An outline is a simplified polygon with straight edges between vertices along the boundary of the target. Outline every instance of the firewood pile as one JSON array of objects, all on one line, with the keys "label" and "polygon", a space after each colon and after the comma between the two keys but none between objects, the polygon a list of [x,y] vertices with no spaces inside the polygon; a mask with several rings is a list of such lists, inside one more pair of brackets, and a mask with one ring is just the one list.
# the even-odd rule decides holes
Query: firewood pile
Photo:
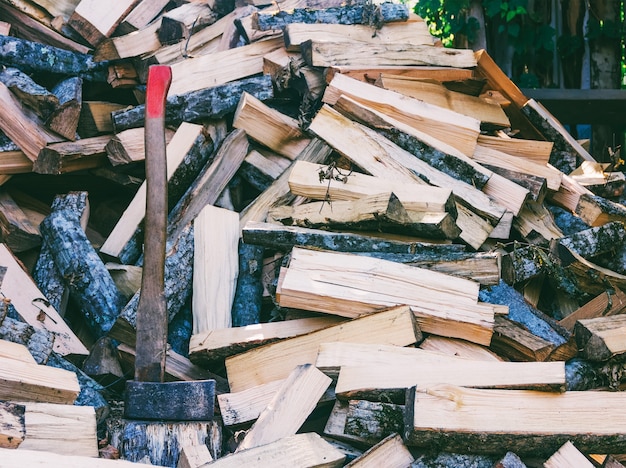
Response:
[{"label": "firewood pile", "polygon": [[[0,466],[126,466],[144,463],[160,466],[544,467],[622,466],[626,451],[626,394],[621,393],[626,349],[626,275],[622,161],[597,162],[540,103],[526,97],[485,52],[444,48],[429,32],[426,23],[401,4],[292,0],[269,5],[263,2],[122,0],[1,0],[0,5],[0,233]],[[169,321],[166,381],[215,380],[215,417],[208,421],[136,421],[123,417],[124,384],[133,377],[146,203],[144,124],[146,78],[150,65],[170,65],[173,74],[165,113],[169,202],[164,291]]]}]

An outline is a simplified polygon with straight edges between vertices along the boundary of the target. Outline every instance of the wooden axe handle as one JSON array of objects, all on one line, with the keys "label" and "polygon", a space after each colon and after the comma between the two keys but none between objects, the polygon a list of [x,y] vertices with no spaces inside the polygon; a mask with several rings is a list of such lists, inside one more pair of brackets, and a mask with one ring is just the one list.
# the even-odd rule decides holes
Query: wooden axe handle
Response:
[{"label": "wooden axe handle", "polygon": [[137,311],[136,332],[135,380],[146,382],[162,382],[164,374],[168,321],[166,300],[164,290],[164,273],[167,219],[167,170],[165,128],[165,103],[172,76],[170,66],[150,66],[148,73],[145,112],[145,160],[147,192],[144,234],[144,248],[143,271],[140,297]]}]

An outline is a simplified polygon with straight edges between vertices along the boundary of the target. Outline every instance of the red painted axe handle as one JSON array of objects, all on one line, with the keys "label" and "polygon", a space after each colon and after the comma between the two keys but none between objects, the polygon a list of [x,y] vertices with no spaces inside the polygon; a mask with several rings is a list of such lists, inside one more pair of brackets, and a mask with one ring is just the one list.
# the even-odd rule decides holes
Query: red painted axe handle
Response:
[{"label": "red painted axe handle", "polygon": [[144,232],[144,252],[142,282],[139,302],[137,311],[136,332],[135,380],[147,382],[162,382],[164,374],[168,322],[166,301],[164,291],[164,273],[167,219],[167,170],[165,128],[165,106],[167,93],[171,82],[172,75],[170,66],[157,65],[149,67],[145,108],[145,146],[146,190],[146,208]]}]

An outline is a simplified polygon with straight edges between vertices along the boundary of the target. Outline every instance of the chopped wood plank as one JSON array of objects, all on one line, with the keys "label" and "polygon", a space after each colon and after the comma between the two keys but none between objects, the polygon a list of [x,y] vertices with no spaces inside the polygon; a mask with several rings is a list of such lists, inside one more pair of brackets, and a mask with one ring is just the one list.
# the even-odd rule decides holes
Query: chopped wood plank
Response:
[{"label": "chopped wood plank", "polygon": [[88,350],[53,307],[45,307],[45,313],[46,317],[44,321],[39,320],[42,311],[40,299],[44,297],[28,274],[22,268],[12,253],[5,244],[0,244],[0,264],[7,267],[7,273],[2,283],[1,290],[4,296],[9,299],[24,321],[38,330],[43,329],[54,334],[54,350],[62,356],[70,355],[83,356],[88,355]]},{"label": "chopped wood plank", "polygon": [[158,36],[158,31],[162,23],[161,18],[144,27],[139,30],[123,35],[103,39],[98,45],[94,52],[94,59],[98,61],[113,60],[135,57],[155,51],[161,46]]},{"label": "chopped wood plank", "polygon": [[473,71],[469,69],[445,67],[425,66],[413,66],[365,67],[343,66],[328,67],[325,71],[325,76],[326,82],[330,82],[336,73],[340,73],[364,82],[375,83],[381,74],[386,74],[424,79],[430,79],[441,82],[461,81],[470,79],[474,76]]},{"label": "chopped wood plank", "polygon": [[225,362],[231,391],[236,392],[265,383],[286,378],[296,365],[315,362],[319,344],[331,341],[348,341],[364,343],[383,343],[404,346],[421,340],[421,333],[417,328],[414,317],[409,308],[404,305],[364,316],[351,321],[300,336],[273,343],[227,358]]},{"label": "chopped wood plank", "polygon": [[518,138],[503,138],[495,136],[485,135],[478,135],[478,144],[484,147],[500,151],[509,155],[520,157],[538,164],[547,164],[553,147],[554,143],[550,141],[531,140]]},{"label": "chopped wood plank", "polygon": [[90,457],[98,457],[98,448],[96,428],[96,415],[93,407],[87,406],[65,405],[46,403],[25,403],[26,438],[19,448],[21,450],[33,450],[42,451],[64,455],[72,455]]},{"label": "chopped wood plank", "polygon": [[[538,203],[543,203],[548,192],[547,182],[546,178],[516,171],[488,164],[482,163],[485,168],[506,179],[507,179],[528,190],[530,199]],[[511,236],[507,235],[502,238],[508,238]]]},{"label": "chopped wood plank", "polygon": [[61,141],[62,138],[45,128],[37,115],[31,110],[24,107],[13,94],[6,85],[0,82],[0,101],[3,111],[0,117],[0,128],[24,153],[32,162],[36,161],[40,150],[50,143]]},{"label": "chopped wood plank", "polygon": [[231,327],[232,323],[231,311],[235,292],[238,270],[239,215],[235,212],[207,204],[194,220],[194,251],[192,309],[193,313],[193,334],[197,334],[212,330]]},{"label": "chopped wood plank", "polygon": [[33,165],[33,172],[44,174],[58,175],[87,169],[91,169],[104,166],[107,162],[106,147],[112,137],[109,135],[102,135],[89,138],[85,138],[75,141],[52,143],[41,149],[38,156]]},{"label": "chopped wood plank", "polygon": [[455,206],[451,197],[452,189],[419,184],[401,184],[396,181],[354,172],[350,173],[344,177],[337,173],[338,180],[332,176],[338,171],[328,166],[301,161],[297,161],[293,166],[289,174],[289,186],[292,194],[303,196],[313,200],[357,200],[363,197],[377,193],[392,192],[396,195],[405,208],[412,211],[445,212],[455,213]]},{"label": "chopped wood plank", "polygon": [[303,151],[310,142],[310,137],[300,130],[297,120],[294,119],[271,108],[250,94],[243,92],[233,118],[233,127],[245,130],[247,135],[281,155],[293,160]]},{"label": "chopped wood plank", "polygon": [[294,247],[289,267],[283,269],[276,295],[279,305],[345,316],[351,318],[394,305],[407,304],[416,315],[420,328],[429,333],[465,339],[481,344],[488,344],[491,340],[494,312],[493,306],[477,302],[477,283],[441,273],[388,261],[349,254],[315,251]]},{"label": "chopped wood plank", "polygon": [[385,23],[372,34],[372,27],[364,25],[350,25],[323,23],[306,24],[302,23],[291,23],[286,25],[283,31],[286,51],[300,52],[300,44],[309,40],[317,40],[346,41],[378,44],[383,43],[405,43],[434,45],[435,39],[428,30],[424,21],[409,21],[403,22]]},{"label": "chopped wood plank", "polygon": [[15,449],[22,443],[25,437],[25,406],[20,404],[9,402],[0,402],[0,448],[5,449]]},{"label": "chopped wood plank", "polygon": [[114,5],[107,5],[95,0],[81,0],[74,10],[67,23],[84,38],[89,43],[94,46],[98,45],[103,40],[107,37],[111,36],[124,17],[138,4],[140,0],[125,0],[116,2]]},{"label": "chopped wood plank", "polygon": [[561,172],[549,166],[538,164],[528,160],[513,156],[498,150],[490,148],[477,144],[472,158],[482,164],[489,164],[504,168],[521,172],[536,176],[545,178],[548,185],[548,189],[555,191],[559,190],[563,176]]},{"label": "chopped wood plank", "polygon": [[220,409],[220,415],[225,426],[236,426],[251,422],[257,419],[270,403],[278,391],[284,384],[285,380],[278,380],[249,388],[239,392],[216,395]]},{"label": "chopped wood plank", "polygon": [[592,361],[605,361],[615,356],[618,356],[626,352],[626,343],[624,340],[624,330],[626,326],[626,316],[621,315],[578,320],[574,328],[574,334],[578,348],[582,357]]},{"label": "chopped wood plank", "polygon": [[565,468],[573,466],[584,468],[591,468],[596,466],[569,441],[567,441],[549,458],[543,464],[544,468]]},{"label": "chopped wood plank", "polygon": [[[261,100],[273,97],[273,90],[270,76],[258,76],[222,84],[218,84],[168,98],[166,105],[166,124],[177,126],[184,122],[197,122],[202,123],[208,119],[218,119],[235,111],[240,100],[241,94],[245,92]],[[144,123],[145,105],[139,105],[131,108],[113,112],[112,117],[115,132],[118,133],[129,128],[143,127]]]},{"label": "chopped wood plank", "polygon": [[152,22],[167,5],[167,0],[141,0],[133,9],[122,21],[118,26],[115,33],[123,34],[127,34],[145,27]]},{"label": "chopped wood plank", "polygon": [[218,13],[212,8],[216,5],[211,5],[203,3],[192,2],[181,5],[166,12],[160,16],[161,21],[161,25],[157,33],[159,41],[164,45],[176,43],[192,35],[196,32],[213,23],[218,19]]},{"label": "chopped wood plank", "polygon": [[113,132],[113,125],[111,115],[112,112],[120,110],[126,107],[125,105],[112,102],[85,100],[82,104],[77,130],[81,137],[85,138]]},{"label": "chopped wood plank", "polygon": [[[10,175],[28,173],[32,172],[33,162],[32,160],[28,158],[24,152],[20,150],[14,151],[4,151],[0,152],[0,174],[4,177],[0,177],[0,179],[4,179]],[[5,179],[2,184],[7,181]]]},{"label": "chopped wood plank", "polygon": [[[339,74],[334,76],[324,92],[323,101],[328,104],[335,105],[342,95],[374,110],[382,113],[435,139],[425,142],[442,151],[457,155],[450,148],[455,148],[468,157],[473,154],[480,129],[480,120],[463,115],[457,112],[388,90]],[[455,135],[452,139],[451,130]]]},{"label": "chopped wood plank", "polygon": [[41,402],[67,404],[73,404],[80,390],[76,375],[72,372],[47,366],[35,364],[29,364],[9,358],[0,358],[0,399],[5,400],[32,402]]},{"label": "chopped wood plank", "polygon": [[290,11],[282,10],[277,12],[265,13],[261,12],[253,14],[253,27],[262,31],[277,29],[284,29],[287,24],[296,23],[326,23],[351,25],[356,24],[386,23],[396,21],[406,22],[410,16],[406,5],[389,3],[385,2],[374,8],[363,5],[349,5],[338,7],[315,9],[308,9],[298,8]]},{"label": "chopped wood plank", "polygon": [[293,207],[279,207],[268,212],[269,218],[287,224],[315,228],[325,228],[339,230],[376,231],[405,234],[411,236],[435,239],[456,239],[461,232],[454,220],[448,213],[413,210],[408,210],[394,193],[380,193],[374,195],[370,195],[357,200],[347,200],[328,202],[313,202]]},{"label": "chopped wood plank", "polygon": [[605,316],[617,315],[626,312],[626,295],[618,287],[613,291],[607,291],[600,294],[576,310],[559,321],[558,324],[573,332],[577,320],[590,319]]},{"label": "chopped wood plank", "polygon": [[[105,148],[109,161],[114,166],[142,161],[145,161],[145,136],[143,127],[137,127],[124,130],[116,134],[110,139]],[[166,144],[169,144],[175,133],[175,131],[165,128],[165,136]]]},{"label": "chopped wood plank", "polygon": [[487,124],[494,127],[510,127],[510,122],[500,105],[488,101],[481,98],[449,90],[442,84],[406,77],[385,74],[381,74],[376,83],[383,88],[444,108],[449,109],[456,112],[479,120],[483,124]]},{"label": "chopped wood plank", "polygon": [[384,398],[388,392],[399,390],[404,401],[404,390],[416,385],[421,388],[434,384],[443,383],[476,388],[498,388],[540,390],[565,390],[565,369],[564,362],[524,362],[478,361],[467,360],[462,358],[427,362],[408,358],[395,361],[391,359],[384,363],[372,365],[363,362],[358,365],[342,365],[335,390],[337,398],[350,399],[359,399],[365,397],[372,399]]},{"label": "chopped wood plank", "polygon": [[491,176],[481,190],[492,199],[497,201],[498,203],[516,216],[519,214],[531,197],[528,189],[520,185],[508,178],[496,173],[492,173]]},{"label": "chopped wood plank", "polygon": [[434,47],[426,45],[415,44],[365,44],[361,45],[347,42],[336,42],[316,40],[309,40],[301,44],[302,54],[308,65],[319,67],[348,66],[370,67],[379,66],[416,66],[425,65],[444,66],[462,68],[470,68],[477,65],[471,50]]},{"label": "chopped wood plank", "polygon": [[360,456],[345,466],[351,468],[363,468],[384,466],[390,468],[403,468],[411,465],[416,460],[406,447],[399,434],[392,434],[387,437],[369,449]]},{"label": "chopped wood plank", "polygon": [[342,318],[330,316],[325,316],[275,322],[263,323],[244,326],[210,330],[192,335],[189,344],[189,354],[191,361],[198,364],[207,363],[225,358],[271,342],[306,334],[324,328],[335,325],[346,320]]},{"label": "chopped wood plank", "polygon": [[237,448],[236,453],[249,449],[274,442],[288,436],[295,434],[316,406],[319,400],[330,385],[332,380],[317,369],[314,365],[309,363],[296,366],[295,368],[284,381],[266,408],[259,416]]},{"label": "chopped wood plank", "polygon": [[52,90],[53,94],[57,96],[59,104],[44,122],[46,126],[58,134],[69,140],[75,140],[82,105],[83,85],[83,79],[80,77],[69,77],[58,82]]},{"label": "chopped wood plank", "polygon": [[[259,42],[229,50],[202,55],[171,65],[173,77],[168,96],[178,95],[206,88],[225,84],[230,81],[240,80],[263,72],[263,55],[283,46],[282,38]],[[219,63],[220,67],[215,67],[214,63]]]},{"label": "chopped wood plank", "polygon": [[333,468],[343,466],[345,455],[315,433],[309,432],[285,437],[269,444],[230,454],[211,463],[216,468],[236,468],[253,464],[268,465],[277,468],[289,468],[295,466],[300,466],[310,468]]},{"label": "chopped wood plank", "polygon": [[[100,249],[100,252],[113,258],[119,258],[126,246],[132,238],[145,216],[146,202],[146,183],[144,181]],[[172,138],[167,146],[167,150],[168,180],[171,180],[176,168],[182,163],[186,155],[191,149],[195,141],[202,134],[202,126],[190,123],[185,123],[180,126]]]},{"label": "chopped wood plank", "polygon": [[[418,389],[407,399],[406,412],[405,442],[409,445],[432,448],[444,447],[451,451],[466,451],[469,446],[476,453],[501,453],[503,447],[522,455],[549,456],[569,439],[581,450],[588,453],[605,453],[609,451],[623,451],[625,446],[623,405],[625,396],[620,392],[603,392],[600,399],[597,392],[577,391],[558,393],[524,390],[497,390],[471,389],[442,384]],[[606,416],[600,421],[597,417],[598,413]]]},{"label": "chopped wood plank", "polygon": [[214,460],[208,448],[203,444],[199,445],[183,446],[181,449],[180,456],[177,464],[177,468],[200,468],[201,466]]}]

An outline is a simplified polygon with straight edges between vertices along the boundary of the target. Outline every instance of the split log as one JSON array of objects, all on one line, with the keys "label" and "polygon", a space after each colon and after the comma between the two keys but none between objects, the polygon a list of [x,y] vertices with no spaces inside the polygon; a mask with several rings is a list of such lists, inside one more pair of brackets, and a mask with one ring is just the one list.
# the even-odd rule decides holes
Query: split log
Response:
[{"label": "split log", "polygon": [[25,403],[25,417],[26,435],[24,442],[20,445],[19,450],[34,450],[65,455],[72,455],[90,457],[98,457],[98,449],[96,427],[96,419],[94,408],[87,406],[63,405],[47,403]]},{"label": "split log", "polygon": [[214,461],[206,445],[202,444],[201,445],[183,446],[177,463],[177,468],[199,468],[206,463]]},{"label": "split log", "polygon": [[[173,76],[172,82],[168,96],[179,95],[209,87],[214,87],[262,73],[263,69],[263,55],[283,46],[284,43],[282,38],[262,41],[221,52],[210,53],[185,60],[171,65]],[[219,67],[212,66],[216,63],[220,63]]]},{"label": "split log", "polygon": [[8,402],[0,402],[0,448],[5,449],[15,449],[24,441],[25,435],[25,406],[20,404]]},{"label": "split log", "polygon": [[[486,347],[462,340],[431,335],[426,338],[419,346],[419,348],[428,351],[432,351],[444,354],[450,356],[454,356],[469,359],[490,361],[493,360],[501,361],[504,359]],[[498,317],[496,315],[496,325],[498,321]]]},{"label": "split log", "polygon": [[[473,154],[480,128],[480,121],[474,118],[394,92],[338,74],[336,74],[328,85],[324,93],[323,100],[326,104],[335,105],[342,96],[356,102],[362,106],[382,114],[379,118],[384,120],[385,115],[393,120],[398,121],[420,132],[412,135],[441,151],[457,157],[461,156],[451,148],[455,148],[466,156],[466,163],[475,166],[474,170],[480,170],[478,166],[471,162],[467,157]],[[450,125],[454,121],[452,133]],[[427,135],[433,138],[428,140]],[[357,112],[357,117],[361,117]]]},{"label": "split log", "polygon": [[626,350],[626,344],[623,339],[623,330],[626,323],[626,316],[620,315],[614,316],[578,320],[574,328],[574,334],[578,348],[582,357],[591,361],[605,361],[613,357],[622,355]]},{"label": "split log", "polygon": [[191,445],[195,446],[205,444],[208,448],[214,460],[222,455],[222,433],[221,426],[218,421],[195,422],[163,422],[159,421],[149,422],[109,418],[106,423],[107,436],[110,444],[118,450],[121,458],[129,462],[144,463],[148,462],[154,465],[171,467],[176,465],[178,459],[183,446]]},{"label": "split log", "polygon": [[567,441],[549,458],[544,462],[543,466],[546,468],[564,468],[572,466],[583,468],[591,468],[596,466],[569,441]]},{"label": "split log", "polygon": [[344,466],[354,468],[359,468],[374,467],[383,465],[390,468],[395,467],[399,468],[403,467],[410,466],[415,460],[404,444],[400,435],[396,434],[392,434],[381,441],[362,454],[362,455]]},{"label": "split log", "polygon": [[372,342],[392,344],[403,346],[421,341],[421,333],[416,326],[414,317],[406,305],[367,315],[354,320],[300,336],[273,343],[227,358],[225,362],[231,391],[236,392],[264,383],[286,378],[296,365],[315,362],[318,347],[320,343],[331,341],[351,341],[365,343]]},{"label": "split log", "polygon": [[403,421],[404,405],[400,405],[386,402],[372,402],[364,400],[350,400],[346,409],[344,434],[355,437],[369,445],[377,444],[391,435],[402,431]]},{"label": "split log", "polygon": [[[54,258],[49,244],[45,243],[41,248],[33,272],[33,278],[38,287],[54,308],[58,311],[60,315],[64,316],[69,296],[69,291],[63,278],[58,271],[54,263]],[[87,220],[89,211],[88,204],[88,196],[87,192],[70,192],[70,193],[57,196],[53,201],[51,208],[53,210],[66,209],[72,210],[80,220],[81,227],[86,228]]]},{"label": "split log", "polygon": [[529,99],[520,109],[532,124],[543,133],[547,140],[554,142],[552,154],[554,155],[555,151],[563,151],[574,154],[582,161],[588,161],[595,162],[595,160],[570,134],[546,108],[533,99]]},{"label": "split log", "polygon": [[535,361],[539,362],[547,360],[552,352],[556,349],[555,344],[532,333],[519,323],[506,318],[497,316],[495,321],[493,337],[489,348],[499,355],[515,361]]},{"label": "split log", "polygon": [[[338,440],[359,448],[364,447],[369,448],[380,440],[370,441],[363,438],[345,433],[347,419],[347,415],[349,403],[345,401],[336,400],[323,430],[324,435],[333,440]],[[394,407],[403,407],[400,405],[395,405],[391,403],[375,403],[386,409],[391,405]],[[401,431],[403,426],[401,419],[398,425]],[[393,430],[390,432],[398,432]]]},{"label": "split log", "polygon": [[[241,94],[245,92],[261,100],[265,100],[273,97],[273,91],[270,76],[261,76],[259,77],[244,78],[221,84],[210,83],[206,87],[173,95],[172,92],[166,102],[166,114],[165,118],[168,125],[178,125],[184,122],[200,122],[210,119],[218,119],[235,111],[240,100]],[[144,121],[145,105],[139,105],[131,108],[112,112],[113,125],[116,133],[130,128],[143,127]]]},{"label": "split log", "polygon": [[210,5],[206,4],[190,3],[184,4],[167,12],[161,16],[161,25],[158,31],[158,40],[164,45],[175,43],[190,36],[201,29],[215,22],[218,17],[218,13],[214,11]]},{"label": "split log", "polygon": [[295,466],[312,467],[324,467],[333,468],[342,466],[346,456],[315,433],[302,433],[280,439],[273,443],[228,455],[213,462],[214,468],[235,468],[252,464],[269,465],[276,468],[287,468]]},{"label": "split log", "polygon": [[26,73],[53,73],[65,75],[77,75],[89,81],[106,82],[108,64],[104,62],[99,63],[94,61],[92,55],[72,51],[10,36],[0,36],[0,59],[4,65],[17,68]]},{"label": "split log", "polygon": [[8,358],[0,358],[0,399],[5,400],[42,402],[71,404],[75,401],[80,389],[76,376],[69,371],[36,364],[29,364]]},{"label": "split log", "polygon": [[72,77],[62,80],[53,87],[52,92],[58,99],[59,105],[47,118],[45,122],[46,126],[58,134],[69,140],[74,141],[76,138],[76,132],[82,107],[83,81],[82,77]]},{"label": "split log", "polygon": [[329,202],[339,200],[358,200],[365,196],[381,193],[392,192],[408,210],[415,211],[442,212],[449,212],[456,218],[456,210],[451,189],[413,183],[409,184],[401,184],[393,181],[356,172],[346,173],[331,165],[315,164],[303,161],[297,161],[293,166],[289,175],[289,186],[292,194],[306,197],[312,200],[323,200]]},{"label": "split log", "polygon": [[115,33],[127,34],[145,27],[152,22],[166,6],[168,2],[165,0],[141,0],[123,20],[118,26]]},{"label": "split log", "polygon": [[[263,262],[265,249],[262,247],[245,243],[239,238],[238,245],[238,274],[231,312],[232,327],[239,327],[261,323],[261,318],[263,295],[263,284],[262,280],[263,266]],[[237,218],[237,233],[239,233],[239,221]]]},{"label": "split log", "polygon": [[194,220],[194,247],[192,304],[193,318],[193,335],[212,330],[231,327],[232,323],[231,313],[238,274],[238,264],[239,217],[236,212],[212,206],[207,204]]},{"label": "split log", "polygon": [[552,148],[554,143],[550,141],[531,140],[525,139],[484,135],[480,134],[478,138],[478,144],[482,147],[497,150],[506,154],[523,158],[539,164],[544,164],[548,163]]},{"label": "split log", "polygon": [[15,202],[8,192],[2,191],[0,194],[0,237],[12,252],[21,252],[36,247],[41,244],[41,237],[36,226],[32,223],[16,202]]},{"label": "split log", "polygon": [[[7,267],[7,273],[2,283],[1,290],[4,296],[9,299],[21,318],[29,325],[36,330],[43,330],[35,337],[32,331],[22,344],[33,343],[33,348],[39,350],[38,356],[47,349],[48,353],[53,340],[53,349],[61,355],[87,356],[88,352],[86,348],[54,308],[42,301],[43,295],[30,276],[26,273],[13,255],[4,244],[0,244],[0,264]],[[8,335],[12,333],[7,330]],[[47,357],[42,361],[37,362],[44,362]]]},{"label": "split log", "polygon": [[77,130],[81,137],[86,138],[103,134],[113,133],[113,125],[111,115],[114,112],[125,108],[125,105],[112,102],[100,101],[83,101],[82,103]]},{"label": "split log", "polygon": [[265,154],[253,149],[249,153],[244,161],[240,170],[240,174],[248,183],[261,192],[265,190],[288,168],[291,163],[289,159],[269,151],[264,151]]},{"label": "split log", "polygon": [[205,165],[177,204],[170,213],[168,220],[168,235],[174,238],[179,235],[186,226],[194,220],[205,206],[216,202],[219,196],[226,187],[237,171],[248,153],[249,145],[245,132],[241,130],[232,130],[224,140],[219,139],[219,146],[210,164]]},{"label": "split log", "polygon": [[189,345],[189,352],[191,361],[197,364],[210,364],[230,356],[238,354],[260,346],[284,339],[306,334],[345,321],[345,319],[327,316],[312,318],[307,318],[274,322],[254,324],[243,326],[220,329],[192,335]]},{"label": "split log", "polygon": [[56,108],[59,104],[57,96],[42,86],[37,83],[27,74],[16,68],[7,67],[0,72],[0,81],[17,96],[18,100],[33,110],[41,119],[46,119]]},{"label": "split log", "polygon": [[[191,222],[175,239],[168,237],[166,249],[165,272],[165,294],[167,302],[168,321],[172,320],[181,309],[191,296],[193,264],[193,226]],[[108,334],[112,338],[131,346],[135,347],[136,315],[140,292],[139,290],[122,309]]]},{"label": "split log", "polygon": [[473,71],[469,69],[446,67],[424,66],[391,66],[385,67],[381,66],[367,67],[347,66],[336,66],[330,67],[325,70],[325,76],[326,82],[330,82],[336,73],[340,73],[353,78],[366,82],[373,83],[379,78],[381,74],[386,74],[416,78],[421,79],[430,79],[444,83],[459,82],[470,80],[474,77]]},{"label": "split log", "polygon": [[466,68],[477,66],[472,51],[462,49],[443,49],[427,45],[415,44],[365,44],[361,47],[349,42],[335,42],[315,40],[309,40],[301,43],[302,54],[308,65],[318,67],[347,66],[371,67],[382,66],[416,66],[427,65]]},{"label": "split log", "polygon": [[[478,284],[468,280],[424,269],[361,256],[294,248],[289,267],[284,270],[277,292],[277,299],[280,307],[292,307],[345,316],[352,318],[387,307],[402,304],[408,304],[414,313],[421,328],[429,333],[465,339],[480,344],[488,344],[491,340],[494,310],[490,305],[477,303]],[[373,277],[370,272],[377,272]],[[358,285],[358,293],[354,288]]]},{"label": "split log", "polygon": [[375,84],[387,89],[411,97],[415,98],[442,108],[446,108],[463,115],[477,119],[481,122],[481,127],[507,128],[511,126],[510,122],[500,105],[475,96],[449,90],[443,84],[428,82],[418,79],[381,73]]},{"label": "split log", "polygon": [[80,221],[75,212],[65,209],[53,211],[42,223],[41,229],[44,242],[48,245],[53,256],[56,267],[60,274],[65,280],[72,298],[77,301],[90,329],[97,337],[101,337],[110,330],[123,306],[123,299],[104,264],[91,244],[81,226]]},{"label": "split log", "polygon": [[295,434],[313,410],[326,390],[333,381],[311,364],[297,365],[284,381],[271,401],[247,433],[237,448],[236,453],[271,443]]},{"label": "split log", "polygon": [[90,44],[96,46],[107,37],[111,36],[124,17],[139,3],[139,0],[127,0],[117,3],[113,6],[109,5],[108,6],[93,0],[81,0],[68,20],[68,24],[84,38]]},{"label": "split log", "polygon": [[0,357],[4,358],[8,358],[23,362],[32,364],[36,364],[36,362],[26,346],[22,344],[9,341],[4,339],[0,339]]},{"label": "split log", "polygon": [[[31,110],[24,107],[4,84],[0,82],[0,100],[3,110],[2,115],[0,115],[0,128],[24,153],[33,163],[37,159],[39,152],[49,143],[59,142],[63,139],[59,136],[54,134],[44,127],[38,116]],[[0,48],[2,44],[0,40]]]},{"label": "split log", "polygon": [[615,221],[626,222],[626,207],[620,203],[601,197],[589,193],[581,194],[574,212],[586,223],[591,226],[599,226],[611,221]]},{"label": "split log", "polygon": [[[45,364],[49,359],[53,351],[54,335],[50,332],[43,328],[37,330],[29,324],[9,317],[5,317],[0,325],[0,339],[26,346],[30,354],[37,364]],[[1,306],[6,309],[8,303]]]},{"label": "split log", "polygon": [[343,24],[383,24],[389,22],[403,22],[408,20],[409,16],[408,8],[404,5],[388,3],[384,3],[376,7],[364,5],[353,5],[333,8],[313,9],[295,9],[291,11],[280,11],[267,14],[263,13],[257,13],[253,15],[253,27],[262,31],[274,29],[284,29],[287,24],[296,23],[302,23],[311,24],[320,23]]},{"label": "split log", "polygon": [[32,172],[33,162],[21,150],[17,149],[18,150],[13,150],[0,152],[0,185],[8,181],[10,175],[28,173]]},{"label": "split log", "polygon": [[514,228],[527,240],[531,243],[542,244],[564,236],[564,234],[556,223],[551,213],[544,204],[528,201],[524,207],[513,221]]},{"label": "split log", "polygon": [[288,252],[295,246],[306,246],[323,250],[341,252],[366,253],[375,256],[376,253],[387,254],[393,258],[393,254],[400,256],[406,255],[413,258],[409,262],[418,264],[422,261],[434,264],[443,256],[452,258],[465,256],[464,246],[457,244],[433,244],[414,241],[406,241],[354,233],[340,232],[331,232],[324,230],[293,226],[285,226],[269,223],[255,222],[251,221],[245,225],[242,232],[243,240],[246,244],[253,244]]},{"label": "split log", "polygon": [[[537,203],[543,203],[548,191],[547,180],[546,178],[533,175],[488,164],[482,163],[485,168],[515,183],[528,190],[530,198]],[[509,236],[504,237],[508,238]]]},{"label": "split log", "polygon": [[217,395],[217,398],[223,423],[227,426],[241,426],[252,422],[257,419],[262,412],[266,409],[275,396],[279,389],[283,387],[285,380],[278,380],[255,386],[239,392]]},{"label": "split log", "polygon": [[153,52],[161,46],[158,35],[159,29],[162,23],[162,18],[158,19],[142,28],[138,31],[134,31],[123,35],[106,38],[99,42],[93,54],[96,61],[111,61],[135,57]]},{"label": "split log", "polygon": [[51,174],[56,175],[104,166],[107,162],[106,150],[106,146],[111,139],[110,135],[104,135],[88,138],[80,139],[76,141],[63,142],[50,144],[45,147],[40,151],[38,156],[33,165],[33,171],[42,174]]},{"label": "split log", "polygon": [[461,231],[449,213],[409,210],[403,204],[394,193],[380,193],[352,201],[313,202],[293,207],[278,207],[269,211],[268,218],[285,224],[315,228],[327,227],[329,229],[351,231],[380,231],[390,233],[399,233],[417,237],[435,239],[456,239]]},{"label": "split log", "polygon": [[[205,134],[201,125],[185,123],[179,127],[167,146],[168,201],[175,200],[168,204],[171,208],[182,194],[180,187],[184,190],[188,184],[195,178],[209,158],[214,149],[213,140]],[[140,253],[140,246],[143,236],[143,231],[140,227],[145,215],[146,205],[146,185],[144,181],[100,249],[100,253],[118,260],[122,263],[130,263],[136,260]]]},{"label": "split log", "polygon": [[[559,394],[526,390],[489,390],[469,389],[447,385],[438,385],[425,388],[415,389],[407,399],[406,412],[405,442],[409,445],[463,452],[471,446],[473,453],[501,453],[503,446],[521,455],[527,454],[535,456],[550,455],[569,439],[580,449],[589,453],[601,453],[624,450],[626,442],[623,414],[620,414],[624,397],[620,392],[604,392],[602,398],[598,398],[596,392],[567,392]],[[597,420],[596,414],[605,414],[601,421]],[[463,405],[456,405],[455,401],[463,401]],[[542,414],[541,419],[532,415]]]},{"label": "split log", "polygon": [[279,154],[292,160],[296,158],[306,147],[311,141],[307,135],[301,131],[298,122],[294,119],[275,110],[266,105],[258,99],[248,93],[244,92],[235,111],[233,118],[233,127],[244,130],[246,134],[255,140]]},{"label": "split log", "polygon": [[[385,23],[376,29],[376,34],[372,34],[372,29],[369,25],[354,24],[348,25],[336,23],[308,23],[295,22],[284,25],[283,33],[286,51],[300,52],[300,45],[308,40],[329,40],[335,42],[346,41],[372,44],[393,43],[406,43],[430,45],[434,45],[434,37],[429,32],[425,21],[410,16],[407,21]],[[258,12],[257,17],[263,14]]]},{"label": "split log", "polygon": [[117,355],[115,343],[111,338],[104,336],[96,341],[92,346],[89,355],[85,360],[82,366],[83,371],[88,375],[103,385],[108,386],[113,386],[117,383],[121,383],[124,378],[124,373]]},{"label": "split log", "polygon": [[607,291],[597,296],[585,304],[575,311],[563,318],[558,323],[569,331],[573,331],[577,320],[597,318],[603,316],[609,316],[621,314],[626,312],[626,294],[617,288],[613,291]]}]

